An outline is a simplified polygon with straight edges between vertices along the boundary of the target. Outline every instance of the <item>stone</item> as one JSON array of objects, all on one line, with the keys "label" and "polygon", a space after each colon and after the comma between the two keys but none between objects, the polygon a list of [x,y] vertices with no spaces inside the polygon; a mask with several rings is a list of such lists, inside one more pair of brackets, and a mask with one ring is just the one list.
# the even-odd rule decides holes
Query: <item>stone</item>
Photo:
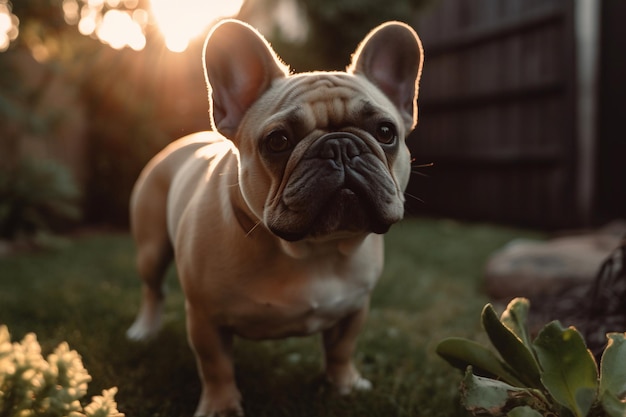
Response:
[{"label": "stone", "polygon": [[491,255],[486,263],[485,276],[485,290],[492,299],[508,299],[521,296],[530,298],[536,296],[553,295],[576,286],[588,285],[593,281],[602,263],[619,245],[626,233],[626,221],[615,221],[599,229],[578,234],[557,237],[543,241],[522,239],[512,241]]}]

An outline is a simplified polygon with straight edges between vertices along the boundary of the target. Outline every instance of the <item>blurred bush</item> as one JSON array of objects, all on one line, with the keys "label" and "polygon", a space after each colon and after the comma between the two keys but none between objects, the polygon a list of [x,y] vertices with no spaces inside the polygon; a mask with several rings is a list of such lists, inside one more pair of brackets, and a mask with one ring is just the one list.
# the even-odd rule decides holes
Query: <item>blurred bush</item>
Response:
[{"label": "blurred bush", "polygon": [[10,170],[0,170],[0,238],[13,239],[24,237],[33,237],[40,233],[50,233],[61,230],[65,226],[76,222],[81,218],[80,193],[75,181],[67,168],[51,160],[42,160],[22,159]]}]

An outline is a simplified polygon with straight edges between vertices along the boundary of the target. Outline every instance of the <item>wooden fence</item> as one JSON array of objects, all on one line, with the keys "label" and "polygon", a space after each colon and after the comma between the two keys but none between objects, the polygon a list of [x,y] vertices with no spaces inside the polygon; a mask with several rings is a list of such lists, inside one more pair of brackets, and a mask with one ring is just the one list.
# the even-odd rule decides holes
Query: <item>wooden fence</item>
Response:
[{"label": "wooden fence", "polygon": [[[577,199],[577,141],[576,136],[574,2],[561,0],[438,0],[431,13],[426,13],[417,26],[425,48],[425,65],[420,94],[420,124],[410,139],[415,171],[408,189],[408,211],[413,214],[428,213],[472,220],[489,221],[532,227],[551,228],[571,227],[580,223],[580,209]],[[433,167],[419,167],[433,162]]]}]

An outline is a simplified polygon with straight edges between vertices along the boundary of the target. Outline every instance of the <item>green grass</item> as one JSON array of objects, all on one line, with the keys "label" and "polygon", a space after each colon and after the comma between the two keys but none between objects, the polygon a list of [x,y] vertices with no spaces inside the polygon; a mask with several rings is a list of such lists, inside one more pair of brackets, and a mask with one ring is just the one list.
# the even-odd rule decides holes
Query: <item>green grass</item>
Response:
[{"label": "green grass", "polygon": [[[343,398],[333,395],[320,380],[319,337],[266,342],[237,341],[235,354],[238,380],[245,400],[244,407],[248,416],[262,417],[349,416],[466,416],[458,404],[457,388],[461,375],[436,356],[433,349],[441,339],[448,336],[479,337],[479,314],[487,299],[481,290],[482,273],[486,256],[512,238],[536,235],[530,232],[484,225],[470,225],[444,220],[411,219],[395,226],[387,236],[387,262],[385,272],[373,294],[371,312],[361,337],[356,359],[362,372],[374,383],[374,391]],[[130,417],[153,416],[190,416],[194,411],[200,388],[193,356],[186,342],[183,299],[173,271],[168,276],[170,291],[167,301],[165,326],[158,338],[150,343],[132,343],[125,339],[125,331],[132,322],[139,304],[140,286],[134,267],[134,249],[131,239],[126,234],[106,234],[78,238],[65,248],[54,252],[27,254],[0,260],[0,324],[7,324],[14,340],[20,340],[27,332],[35,332],[46,354],[65,339],[80,354],[93,379],[89,387],[90,396],[112,386],[119,386],[117,398],[120,410]]]}]

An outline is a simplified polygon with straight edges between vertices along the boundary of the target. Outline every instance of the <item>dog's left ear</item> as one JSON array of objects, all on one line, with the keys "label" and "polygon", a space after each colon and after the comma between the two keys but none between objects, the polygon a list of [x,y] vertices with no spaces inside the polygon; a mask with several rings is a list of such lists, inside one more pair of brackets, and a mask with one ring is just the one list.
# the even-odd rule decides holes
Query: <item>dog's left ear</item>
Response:
[{"label": "dog's left ear", "polygon": [[270,87],[273,80],[288,76],[288,67],[283,64],[265,39],[252,27],[240,21],[228,19],[221,22],[211,31],[205,42],[203,59],[206,79],[209,91],[211,123],[213,128],[231,140],[235,137],[239,125],[248,108]]},{"label": "dog's left ear", "polygon": [[423,62],[423,51],[421,42],[418,36],[410,26],[400,22],[388,22],[379,26],[370,32],[361,43],[353,55],[352,62],[348,68],[348,72],[362,75],[379,88],[395,105],[400,111],[408,130],[413,129],[417,122],[417,97]]}]

